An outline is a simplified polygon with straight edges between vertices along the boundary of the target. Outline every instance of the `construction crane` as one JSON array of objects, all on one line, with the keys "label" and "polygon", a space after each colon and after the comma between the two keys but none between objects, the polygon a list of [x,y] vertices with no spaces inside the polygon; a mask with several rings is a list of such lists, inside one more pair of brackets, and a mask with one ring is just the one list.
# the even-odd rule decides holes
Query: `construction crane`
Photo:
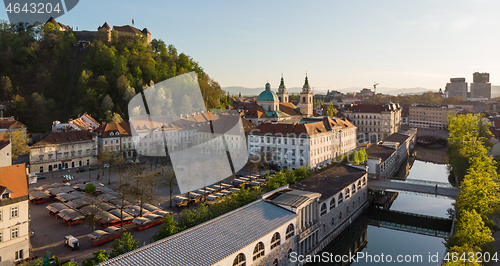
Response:
[{"label": "construction crane", "polygon": [[374,83],[373,85],[374,89],[374,93],[376,96],[376,86],[380,84],[375,82]]}]

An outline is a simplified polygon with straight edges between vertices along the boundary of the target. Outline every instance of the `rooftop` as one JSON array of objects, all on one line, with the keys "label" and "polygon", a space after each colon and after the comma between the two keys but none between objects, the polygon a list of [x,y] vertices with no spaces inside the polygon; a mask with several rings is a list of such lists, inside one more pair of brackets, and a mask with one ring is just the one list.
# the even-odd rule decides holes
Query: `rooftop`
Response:
[{"label": "rooftop", "polygon": [[398,142],[400,145],[404,143],[409,137],[408,135],[400,133],[393,133],[384,139],[383,141],[394,142]]},{"label": "rooftop", "polygon": [[349,111],[363,113],[380,113],[386,111],[390,111],[401,110],[401,108],[399,104],[391,103],[388,103],[384,104],[357,104],[350,106],[346,106],[345,111]]},{"label": "rooftop", "polygon": [[78,131],[58,132],[52,132],[47,136],[40,141],[31,146],[34,147],[48,145],[61,144],[77,142],[84,141],[91,141],[94,136],[97,136],[97,133],[93,133],[89,131],[85,130]]},{"label": "rooftop", "polygon": [[172,266],[179,265],[212,265],[247,246],[297,217],[294,213],[273,204],[259,200],[224,215],[187,230],[135,250],[102,263],[99,265],[161,265],[167,263]]},{"label": "rooftop", "polygon": [[289,188],[305,191],[319,193],[321,194],[320,201],[323,201],[327,199],[341,191],[347,186],[362,177],[367,173],[366,170],[363,170],[356,167],[344,164],[340,164],[330,168],[311,177],[293,185]]},{"label": "rooftop", "polygon": [[6,187],[13,192],[10,198],[16,198],[26,196],[28,196],[28,189],[26,169],[24,164],[18,164],[10,166],[0,167],[0,186]]},{"label": "rooftop", "polygon": [[[119,136],[121,135],[124,136],[131,136],[132,134],[130,127],[130,123],[128,122],[114,123],[108,123],[104,122],[95,130],[99,135],[99,137],[111,137],[110,133],[113,133],[114,137],[115,135]],[[118,131],[119,135],[116,134]]]},{"label": "rooftop", "polygon": [[288,189],[284,189],[276,192],[272,194],[265,198],[265,201],[271,202],[277,204],[289,206],[296,208],[303,204],[311,199],[321,196],[319,193],[297,190]]},{"label": "rooftop", "polygon": [[379,145],[373,145],[366,149],[366,151],[369,159],[370,158],[379,158],[383,160],[384,161],[388,158],[394,153],[396,149],[385,146]]}]

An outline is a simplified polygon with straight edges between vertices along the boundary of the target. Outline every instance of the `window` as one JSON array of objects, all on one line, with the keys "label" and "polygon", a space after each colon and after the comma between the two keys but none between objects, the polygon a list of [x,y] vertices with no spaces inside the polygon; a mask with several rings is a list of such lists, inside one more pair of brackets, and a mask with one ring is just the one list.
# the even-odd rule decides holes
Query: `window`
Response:
[{"label": "window", "polygon": [[345,193],[346,193],[345,196],[346,201],[350,196],[350,192],[349,188],[346,188]]},{"label": "window", "polygon": [[294,236],[294,226],[293,224],[289,224],[288,228],[287,226],[286,235],[286,240],[289,239],[289,238]]},{"label": "window", "polygon": [[338,205],[340,205],[343,201],[343,195],[341,192],[338,197]]},{"label": "window", "polygon": [[354,183],[351,188],[352,190],[353,195],[355,192],[356,194],[356,186]]},{"label": "window", "polygon": [[265,253],[264,246],[263,242],[259,242],[255,247],[253,253],[253,261],[257,260],[258,258],[263,257]]},{"label": "window", "polygon": [[233,266],[246,266],[246,262],[245,255],[242,253],[241,253],[237,255],[233,262]]},{"label": "window", "polygon": [[335,221],[336,220],[332,217],[331,221],[331,225],[334,225]]},{"label": "window", "polygon": [[361,181],[358,181],[357,186],[358,186],[358,190],[362,189],[361,188]]},{"label": "window", "polygon": [[12,228],[11,231],[11,239],[13,239],[18,238],[18,234],[19,228]]},{"label": "window", "polygon": [[326,205],[324,202],[321,206],[321,210],[320,215],[323,216],[327,213],[327,210]]},{"label": "window", "polygon": [[19,216],[18,209],[18,207],[12,207],[11,210],[11,218],[15,218]]},{"label": "window", "polygon": [[271,245],[270,249],[272,250],[273,249],[277,246],[280,245],[280,235],[277,231],[273,236],[271,240]]},{"label": "window", "polygon": [[4,241],[3,240],[2,237],[2,233],[0,233],[0,242]]},{"label": "window", "polygon": [[330,210],[334,209],[335,207],[335,197],[333,197],[330,202]]},{"label": "window", "polygon": [[275,259],[273,262],[273,266],[278,266],[278,259]]}]

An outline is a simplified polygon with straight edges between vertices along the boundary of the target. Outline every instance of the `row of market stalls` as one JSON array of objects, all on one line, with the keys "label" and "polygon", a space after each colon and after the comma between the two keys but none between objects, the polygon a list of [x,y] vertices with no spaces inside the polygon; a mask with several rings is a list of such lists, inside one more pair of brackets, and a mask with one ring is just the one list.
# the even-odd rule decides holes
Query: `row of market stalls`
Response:
[{"label": "row of market stalls", "polygon": [[[69,225],[75,225],[83,222],[86,216],[94,216],[98,218],[98,223],[105,228],[122,226],[123,224],[134,223],[137,230],[142,230],[161,223],[168,212],[154,205],[148,203],[138,204],[131,203],[123,199],[120,194],[98,182],[90,181],[74,181],[66,183],[55,183],[46,185],[30,190],[30,200],[35,204],[39,204],[50,200],[57,201],[46,206],[50,214],[63,219],[63,221]],[[85,186],[89,183],[93,184],[96,188],[94,195],[90,195],[84,192]],[[97,237],[97,242],[101,242],[106,234],[99,232],[103,236]],[[111,239],[115,233],[109,232]]]},{"label": "row of market stalls", "polygon": [[211,204],[233,192],[238,192],[243,185],[247,187],[253,188],[257,188],[261,186],[266,183],[266,179],[262,179],[257,175],[251,175],[246,177],[239,177],[231,180],[231,184],[221,182],[213,184],[209,186],[176,196],[173,199],[177,207],[181,207],[186,206],[190,203],[207,202],[205,203]]}]

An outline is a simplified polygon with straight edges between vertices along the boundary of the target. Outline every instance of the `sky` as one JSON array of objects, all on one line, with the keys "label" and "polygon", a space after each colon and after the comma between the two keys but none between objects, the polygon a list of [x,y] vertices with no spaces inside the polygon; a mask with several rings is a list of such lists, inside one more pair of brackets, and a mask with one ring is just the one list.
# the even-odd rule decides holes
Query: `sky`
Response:
[{"label": "sky", "polygon": [[[199,62],[206,72],[223,87],[238,86],[254,88],[263,87],[268,80],[273,88],[278,88],[282,72],[287,87],[302,87],[307,72],[310,85],[318,90],[333,90],[354,87],[372,87],[375,81],[381,86],[395,89],[421,87],[433,90],[444,88],[450,77],[464,77],[472,83],[472,72],[490,72],[490,82],[494,85],[500,84],[500,15],[500,1],[490,0],[430,0],[404,1],[398,0],[358,1],[253,1],[196,1],[192,0],[172,1],[86,0],[80,2],[74,9],[57,19],[61,23],[85,30],[95,30],[106,21],[110,26],[131,24],[133,18],[137,29],[148,28],[154,38],[161,39]],[[5,9],[0,11],[0,20],[8,20]]]}]

